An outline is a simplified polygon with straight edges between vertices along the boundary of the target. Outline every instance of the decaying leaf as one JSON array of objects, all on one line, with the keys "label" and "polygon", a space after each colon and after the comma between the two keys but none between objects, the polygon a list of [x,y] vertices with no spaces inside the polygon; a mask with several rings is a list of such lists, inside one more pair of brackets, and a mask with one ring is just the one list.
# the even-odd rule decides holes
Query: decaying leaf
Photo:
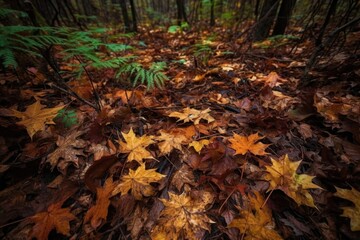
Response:
[{"label": "decaying leaf", "polygon": [[180,133],[175,135],[176,134],[172,131],[173,132],[167,132],[163,130],[158,131],[160,132],[161,136],[156,137],[156,140],[161,141],[158,145],[159,145],[159,148],[162,155],[166,155],[170,153],[174,148],[179,150],[181,151],[182,149],[181,144],[182,144],[187,141],[187,138],[181,132],[177,132]]},{"label": "decaying leaf", "polygon": [[350,218],[350,222],[351,230],[354,231],[360,231],[360,192],[353,188],[350,190],[346,189],[336,188],[337,191],[334,195],[338,197],[346,199],[352,202],[356,206],[352,207],[342,207],[343,211],[343,212],[342,216]]},{"label": "decaying leaf", "polygon": [[265,180],[269,181],[270,185],[270,190],[279,189],[281,190],[295,201],[299,205],[305,205],[316,208],[314,201],[307,189],[316,189],[321,188],[318,186],[311,182],[316,177],[303,174],[297,174],[296,171],[302,161],[292,162],[288,157],[288,155],[286,155],[277,160],[271,158],[272,166],[266,166],[266,170],[268,173],[264,176]]},{"label": "decaying leaf", "polygon": [[131,193],[137,200],[141,200],[145,195],[145,197],[152,196],[155,192],[154,187],[150,185],[150,183],[157,182],[167,176],[156,172],[156,169],[145,169],[145,164],[143,163],[135,170],[129,170],[129,174],[121,177],[121,183],[116,186],[112,192],[112,196],[117,195],[115,194],[121,193],[122,195],[127,194],[131,188]]},{"label": "decaying leaf", "polygon": [[184,123],[189,122],[194,122],[195,125],[199,124],[200,120],[203,119],[207,121],[209,123],[215,121],[215,119],[211,116],[209,115],[210,109],[208,108],[204,110],[198,110],[191,108],[188,107],[184,109],[183,112],[173,112],[169,114],[169,117],[173,117],[180,118],[176,121],[184,121]]},{"label": "decaying leaf", "polygon": [[32,139],[35,133],[41,130],[44,130],[46,124],[56,124],[53,122],[53,118],[55,118],[59,110],[63,109],[64,106],[62,106],[51,108],[44,108],[44,105],[41,105],[40,101],[36,101],[36,102],[29,106],[27,108],[25,112],[20,112],[15,110],[11,110],[12,114],[11,115],[21,119],[22,120],[16,123],[19,125],[25,126],[30,137]]},{"label": "decaying leaf", "polygon": [[48,236],[52,229],[56,229],[57,232],[66,236],[70,236],[70,226],[69,222],[77,218],[70,212],[70,208],[61,208],[63,201],[62,201],[49,205],[46,211],[38,213],[33,216],[29,218],[29,221],[36,223],[31,230],[29,239],[36,238],[39,240],[44,240],[48,239]]},{"label": "decaying leaf", "polygon": [[86,223],[90,221],[91,226],[95,229],[99,227],[106,219],[108,213],[108,209],[110,202],[109,198],[110,198],[115,187],[116,183],[113,182],[112,177],[109,177],[105,182],[103,187],[101,188],[97,188],[97,197],[96,204],[90,208],[86,214],[84,219],[84,223]]},{"label": "decaying leaf", "polygon": [[73,131],[70,135],[63,137],[58,135],[58,139],[56,143],[58,147],[55,151],[49,154],[47,160],[51,165],[51,170],[53,170],[58,164],[61,160],[61,166],[58,166],[59,171],[60,171],[64,174],[66,173],[66,169],[69,164],[74,164],[78,168],[78,156],[83,156],[84,154],[82,148],[86,147],[86,141],[77,138],[83,134],[83,132]]},{"label": "decaying leaf", "polygon": [[196,141],[192,141],[189,145],[189,147],[194,147],[195,151],[199,153],[203,147],[211,143],[210,142],[210,141],[206,139],[202,139],[204,140]]},{"label": "decaying leaf", "polygon": [[259,192],[254,192],[255,197],[249,196],[250,203],[251,207],[249,209],[241,210],[240,212],[241,218],[235,218],[227,227],[235,227],[239,229],[241,233],[246,235],[243,239],[248,240],[254,239],[255,240],[272,240],[283,239],[274,229],[275,225],[272,218],[271,210],[267,206],[263,206],[264,202],[263,198]]},{"label": "decaying leaf", "polygon": [[197,194],[197,198],[193,198],[185,193],[179,195],[169,192],[169,200],[165,199],[160,199],[166,208],[161,212],[161,216],[158,224],[153,230],[151,234],[152,239],[156,240],[169,239],[178,239],[181,234],[187,239],[201,239],[204,234],[205,230],[210,231],[210,224],[214,222],[206,215],[206,206],[213,201],[213,197],[211,193],[207,192],[201,192]]},{"label": "decaying leaf", "polygon": [[148,158],[153,158],[150,152],[145,149],[150,144],[154,143],[151,136],[147,136],[145,135],[137,138],[132,129],[127,133],[128,134],[122,133],[123,138],[125,139],[126,143],[123,142],[119,140],[118,142],[120,145],[120,150],[119,148],[120,153],[129,153],[127,160],[130,161],[134,160],[140,163],[141,164],[143,159]]},{"label": "decaying leaf", "polygon": [[228,139],[231,143],[231,148],[232,148],[236,151],[235,155],[239,154],[244,155],[248,152],[251,152],[252,154],[262,156],[267,154],[269,154],[265,152],[265,149],[270,145],[259,142],[257,142],[265,137],[259,137],[258,133],[257,133],[246,136],[241,136],[237,134],[234,134],[233,138]]}]

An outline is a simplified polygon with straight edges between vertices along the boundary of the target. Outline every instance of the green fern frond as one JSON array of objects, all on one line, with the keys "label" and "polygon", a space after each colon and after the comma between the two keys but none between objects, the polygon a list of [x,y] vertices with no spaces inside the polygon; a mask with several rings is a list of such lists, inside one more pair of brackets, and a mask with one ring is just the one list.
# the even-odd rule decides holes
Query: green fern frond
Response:
[{"label": "green fern frond", "polygon": [[13,51],[10,50],[12,49],[6,48],[0,50],[0,58],[4,59],[3,60],[3,63],[4,67],[9,67],[11,66],[15,68],[19,65],[18,64],[15,58]]},{"label": "green fern frond", "polygon": [[111,43],[109,44],[105,44],[105,46],[109,51],[114,52],[119,52],[127,50],[130,50],[134,48],[128,45],[122,44],[117,44]]}]

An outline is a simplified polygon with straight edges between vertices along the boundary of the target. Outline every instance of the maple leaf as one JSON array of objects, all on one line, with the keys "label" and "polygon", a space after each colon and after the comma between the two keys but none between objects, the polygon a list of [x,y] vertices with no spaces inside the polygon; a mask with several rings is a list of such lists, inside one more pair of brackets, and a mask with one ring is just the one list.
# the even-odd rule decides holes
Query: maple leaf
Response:
[{"label": "maple leaf", "polygon": [[96,204],[89,209],[85,216],[84,221],[86,223],[90,221],[91,226],[95,229],[101,225],[104,220],[106,220],[107,215],[108,213],[108,209],[110,202],[109,198],[110,198],[116,184],[116,183],[113,182],[112,177],[109,177],[105,182],[103,188],[97,188],[97,197]]},{"label": "maple leaf", "polygon": [[12,109],[11,112],[11,116],[14,116],[21,119],[22,120],[16,123],[19,125],[25,126],[30,137],[32,139],[33,135],[37,132],[45,129],[45,124],[56,124],[53,120],[56,116],[59,110],[63,109],[64,106],[62,106],[51,108],[44,108],[44,105],[41,105],[40,101],[37,100],[36,102],[29,106],[27,108],[25,112],[20,112]]},{"label": "maple leaf", "polygon": [[127,194],[131,188],[131,193],[137,200],[141,200],[144,195],[145,197],[152,196],[155,192],[154,187],[150,185],[150,183],[159,181],[166,176],[156,172],[156,169],[145,169],[145,163],[143,163],[135,170],[130,169],[129,174],[122,177],[121,179],[121,183],[115,187],[112,193],[112,196],[117,195],[115,194],[121,193],[122,195]]},{"label": "maple leaf", "polygon": [[209,142],[211,141],[204,139],[203,140],[197,141],[192,141],[189,145],[190,148],[192,146],[195,150],[195,151],[199,153],[203,147],[211,143]]},{"label": "maple leaf", "polygon": [[119,140],[118,142],[120,145],[120,153],[129,153],[127,160],[130,161],[134,160],[140,163],[141,164],[142,163],[142,159],[149,158],[153,158],[150,152],[144,148],[153,143],[154,143],[151,136],[147,136],[145,135],[140,137],[136,137],[132,129],[132,127],[129,132],[127,134],[123,133],[122,134],[123,138],[125,139],[126,143],[123,142]]},{"label": "maple leaf", "polygon": [[58,167],[60,172],[65,173],[67,167],[71,162],[78,168],[78,156],[84,156],[83,151],[79,148],[84,148],[87,142],[81,139],[76,139],[84,132],[74,131],[71,134],[65,137],[59,136],[56,143],[58,147],[55,151],[49,154],[47,160],[51,165],[51,171],[58,165],[59,159],[62,159],[61,163]]},{"label": "maple leaf", "polygon": [[278,189],[282,190],[286,194],[294,200],[298,205],[302,205],[301,204],[316,208],[312,197],[306,189],[315,189],[320,187],[312,183],[314,176],[310,176],[305,174],[297,174],[296,171],[298,167],[301,163],[301,161],[291,162],[287,154],[281,158],[277,160],[271,158],[272,166],[266,166],[266,170],[268,173],[264,176],[265,180],[269,181],[271,190]]},{"label": "maple leaf", "polygon": [[164,204],[165,208],[161,213],[159,223],[153,230],[151,234],[152,239],[158,240],[163,239],[178,239],[182,233],[186,239],[200,239],[204,232],[206,230],[210,231],[210,224],[214,222],[205,214],[207,205],[213,201],[213,197],[211,193],[202,191],[197,194],[197,198],[191,197],[185,193],[179,195],[169,192],[169,200],[165,199],[160,199],[163,204]]},{"label": "maple leaf", "polygon": [[191,108],[188,107],[184,109],[182,113],[180,112],[173,112],[169,114],[169,117],[173,117],[180,118],[176,121],[184,121],[184,123],[189,122],[194,122],[195,125],[199,124],[200,120],[202,119],[207,120],[208,123],[215,121],[215,119],[209,115],[210,109],[208,108],[204,110],[198,110]]},{"label": "maple leaf", "polygon": [[267,154],[269,154],[265,152],[265,149],[270,145],[268,144],[264,144],[260,142],[259,143],[255,143],[265,137],[259,137],[258,133],[252,134],[248,136],[241,136],[235,133],[233,137],[228,140],[231,142],[231,148],[232,148],[236,151],[235,155],[239,154],[244,155],[248,152],[250,152],[255,155],[259,155],[262,156]]},{"label": "maple leaf", "polygon": [[235,227],[239,229],[241,233],[246,234],[244,239],[272,240],[283,239],[274,229],[274,224],[272,218],[271,211],[267,206],[263,206],[264,200],[262,196],[258,192],[254,192],[255,197],[249,196],[250,204],[251,204],[251,208],[245,210],[241,210],[240,213],[242,217],[240,218],[235,218],[227,227]]},{"label": "maple leaf", "polygon": [[62,201],[49,205],[46,211],[38,213],[28,219],[30,220],[28,221],[35,222],[35,224],[32,229],[30,233],[30,239],[35,237],[39,240],[44,240],[48,239],[48,236],[51,230],[55,228],[57,232],[64,235],[69,236],[70,227],[69,222],[77,218],[71,213],[69,208],[61,208],[63,201]]},{"label": "maple leaf", "polygon": [[288,81],[286,79],[282,78],[275,72],[271,72],[266,76],[261,77],[257,80],[264,81],[266,85],[270,86],[272,88],[276,86],[278,86]]},{"label": "maple leaf", "polygon": [[350,190],[346,189],[336,188],[337,192],[334,195],[338,197],[346,199],[352,202],[356,206],[354,207],[342,207],[343,211],[343,212],[342,216],[350,218],[350,222],[351,230],[354,231],[360,231],[360,192],[353,188]]},{"label": "maple leaf", "polygon": [[156,137],[156,140],[161,141],[163,142],[159,143],[159,148],[162,155],[166,155],[170,153],[174,148],[180,150],[181,152],[182,148],[181,144],[185,142],[188,139],[182,134],[177,134],[177,135],[165,132],[164,130],[160,130],[160,132],[161,136]]}]

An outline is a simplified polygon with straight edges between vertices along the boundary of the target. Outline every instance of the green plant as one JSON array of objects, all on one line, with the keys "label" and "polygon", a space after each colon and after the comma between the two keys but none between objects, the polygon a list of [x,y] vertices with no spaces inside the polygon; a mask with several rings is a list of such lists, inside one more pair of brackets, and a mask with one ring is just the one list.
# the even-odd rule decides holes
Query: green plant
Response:
[{"label": "green plant", "polygon": [[207,65],[210,58],[213,53],[213,51],[211,47],[210,48],[210,44],[205,41],[204,43],[198,43],[194,45],[193,46],[193,53],[195,57],[198,61],[200,63],[203,65]]},{"label": "green plant", "polygon": [[66,128],[70,128],[75,125],[78,124],[78,120],[77,115],[75,110],[71,110],[61,109],[58,113],[54,120],[57,121],[61,122]]},{"label": "green plant", "polygon": [[118,71],[116,75],[117,79],[120,75],[124,74],[129,76],[132,80],[133,86],[137,85],[139,81],[141,84],[145,84],[147,85],[147,89],[150,90],[156,87],[162,88],[163,87],[166,80],[168,80],[167,76],[162,72],[166,67],[166,63],[164,62],[156,62],[151,64],[150,67],[146,68],[139,63],[135,62],[131,62],[133,63],[126,64],[118,70]]}]

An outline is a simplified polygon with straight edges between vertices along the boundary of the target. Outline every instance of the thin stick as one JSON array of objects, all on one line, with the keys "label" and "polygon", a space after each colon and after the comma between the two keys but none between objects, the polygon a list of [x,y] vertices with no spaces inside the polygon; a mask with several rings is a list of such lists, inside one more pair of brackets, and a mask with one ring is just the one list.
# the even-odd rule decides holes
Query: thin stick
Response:
[{"label": "thin stick", "polygon": [[271,195],[275,189],[272,189],[270,193],[269,194],[260,208],[261,209],[264,207]]}]

